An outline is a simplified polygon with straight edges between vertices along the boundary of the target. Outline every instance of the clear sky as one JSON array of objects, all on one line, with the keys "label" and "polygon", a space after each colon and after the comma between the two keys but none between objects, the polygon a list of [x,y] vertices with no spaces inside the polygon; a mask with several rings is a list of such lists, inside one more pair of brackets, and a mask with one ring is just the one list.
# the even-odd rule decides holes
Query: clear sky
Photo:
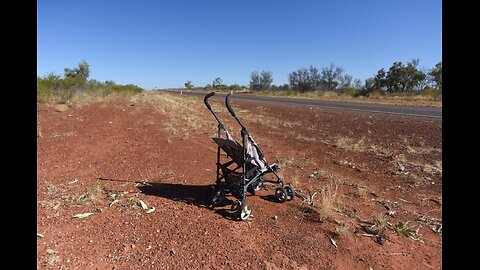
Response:
[{"label": "clear sky", "polygon": [[74,68],[83,60],[90,64],[91,71],[90,78],[101,81],[112,80],[120,84],[135,84],[145,89],[183,87],[185,82],[190,79],[195,86],[204,86],[220,76],[225,84],[248,85],[251,71],[267,70],[273,72],[273,83],[279,85],[288,82],[288,74],[298,69],[312,65],[320,69],[333,63],[344,68],[345,73],[363,81],[372,76],[381,68],[387,69],[396,61],[408,62],[415,58],[420,58],[419,68],[431,68],[442,59],[442,2],[438,0],[273,0],[181,0],[161,1],[136,0],[125,1],[95,0],[69,1],[37,0],[37,76],[53,72],[63,76],[65,67]]}]

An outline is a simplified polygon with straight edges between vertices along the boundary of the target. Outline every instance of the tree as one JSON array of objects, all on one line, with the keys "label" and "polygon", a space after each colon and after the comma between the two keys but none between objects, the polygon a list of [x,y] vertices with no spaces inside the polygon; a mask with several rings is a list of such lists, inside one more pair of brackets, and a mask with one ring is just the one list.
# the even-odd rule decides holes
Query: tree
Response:
[{"label": "tree", "polygon": [[322,68],[321,74],[322,86],[328,90],[335,90],[340,83],[340,79],[342,78],[343,68],[335,66],[332,62],[330,65],[331,66]]},{"label": "tree", "polygon": [[272,77],[272,73],[269,71],[263,71],[260,73],[257,71],[253,71],[250,76],[250,89],[254,91],[267,90],[270,88],[273,81]]},{"label": "tree", "polygon": [[392,66],[387,73],[386,76],[387,91],[392,92],[401,92],[401,93],[413,91],[420,81],[424,80],[426,76],[424,73],[417,69],[419,63],[419,59],[414,59],[410,62],[408,62],[406,66],[401,62],[394,62]]},{"label": "tree", "polygon": [[188,81],[184,84],[187,89],[190,90],[194,88],[194,86],[191,81]]},{"label": "tree", "polygon": [[352,81],[353,77],[351,75],[345,74],[347,75],[341,76],[339,78],[339,88],[341,89],[348,88],[352,86]]},{"label": "tree", "polygon": [[90,68],[89,64],[85,61],[84,60],[78,64],[78,67],[72,69],[68,68],[65,68],[64,70],[66,79],[67,78],[81,78],[85,80],[85,82],[88,78],[90,74]]},{"label": "tree", "polygon": [[320,85],[321,81],[320,76],[316,67],[310,66],[309,69],[303,68],[297,70],[288,75],[290,86],[294,89],[303,92],[313,90]]},{"label": "tree", "polygon": [[250,75],[250,83],[249,85],[251,90],[254,91],[259,91],[261,88],[261,77],[258,71],[253,71]]},{"label": "tree", "polygon": [[214,89],[221,88],[223,84],[223,80],[219,77],[215,78],[215,79],[212,84],[212,86]]},{"label": "tree", "polygon": [[261,74],[261,89],[264,90],[268,90],[270,87],[273,81],[272,76],[272,72],[268,71],[262,71]]},{"label": "tree", "polygon": [[376,90],[384,90],[387,84],[386,74],[384,68],[383,68],[379,70],[378,70],[376,75],[374,76],[373,81],[373,88]]},{"label": "tree", "polygon": [[356,78],[357,79],[354,79],[353,83],[353,87],[358,90],[362,89],[363,87],[362,81],[360,79]]},{"label": "tree", "polygon": [[440,62],[436,64],[434,68],[432,68],[430,72],[427,74],[429,75],[431,80],[439,90],[442,90],[442,61],[440,61]]},{"label": "tree", "polygon": [[88,63],[84,60],[82,62],[78,64],[78,72],[77,72],[79,76],[85,79],[89,79],[88,78],[90,74],[90,67]]},{"label": "tree", "polygon": [[242,90],[242,87],[238,84],[235,83],[235,84],[230,85],[226,88],[229,90],[237,91]]}]

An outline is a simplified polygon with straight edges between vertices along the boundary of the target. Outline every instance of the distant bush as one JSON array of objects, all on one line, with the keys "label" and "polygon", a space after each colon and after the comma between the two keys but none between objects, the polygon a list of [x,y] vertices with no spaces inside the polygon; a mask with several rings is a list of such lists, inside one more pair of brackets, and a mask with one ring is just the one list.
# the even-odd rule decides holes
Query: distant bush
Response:
[{"label": "distant bush", "polygon": [[442,91],[440,89],[430,88],[432,87],[427,87],[423,92],[423,93],[425,96],[434,98],[434,100],[440,99],[442,95]]},{"label": "distant bush", "polygon": [[90,72],[90,67],[88,63],[83,60],[77,67],[72,69],[68,68],[63,69],[65,70],[64,76],[59,75],[54,73],[50,73],[42,77],[37,77],[37,102],[41,103],[46,102],[51,102],[64,103],[69,105],[73,102],[78,101],[82,101],[97,97],[104,97],[112,95],[119,97],[127,97],[143,91],[143,89],[133,84],[121,85],[116,84],[114,81],[108,80],[103,83],[94,79],[88,80]]},{"label": "distant bush", "polygon": [[384,91],[383,91],[379,89],[375,89],[370,91],[366,94],[367,97],[372,98],[379,98],[385,95]]},{"label": "distant bush", "polygon": [[82,95],[82,99],[86,99],[86,96],[103,98],[109,96],[114,95],[118,97],[127,97],[143,91],[143,89],[133,84],[121,85],[115,84],[110,81],[104,83],[94,80],[87,81],[81,77],[67,77],[63,78],[57,75],[50,74],[43,77],[37,77],[37,102],[42,103],[47,102],[70,103],[75,96]]},{"label": "distant bush", "polygon": [[345,87],[343,90],[343,94],[348,96],[352,96],[353,97],[357,95],[358,90],[352,87]]}]

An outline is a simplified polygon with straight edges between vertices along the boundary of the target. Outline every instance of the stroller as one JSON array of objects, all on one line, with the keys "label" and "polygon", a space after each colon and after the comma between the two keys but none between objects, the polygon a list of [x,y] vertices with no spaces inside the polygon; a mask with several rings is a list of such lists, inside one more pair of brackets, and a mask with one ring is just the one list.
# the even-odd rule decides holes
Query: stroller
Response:
[{"label": "stroller", "polygon": [[[236,115],[230,104],[231,95],[228,94],[225,101],[227,109],[236,120],[241,127],[241,132],[242,144],[235,141],[214,112],[208,102],[209,98],[216,94],[213,91],[204,97],[204,102],[209,111],[212,113],[218,123],[218,130],[217,137],[211,138],[217,145],[217,160],[216,181],[211,198],[211,205],[214,207],[224,203],[226,195],[230,194],[237,199],[232,205],[231,209],[236,218],[244,221],[249,219],[251,215],[251,207],[246,204],[247,192],[253,195],[258,191],[262,189],[265,182],[272,183],[279,186],[275,191],[275,200],[281,203],[292,200],[295,196],[295,192],[293,188],[285,185],[281,178],[276,172],[280,167],[276,164],[269,165],[260,149]],[[221,158],[220,148],[224,151],[229,159],[226,163],[221,163],[220,156]],[[275,176],[277,180],[270,180],[264,177],[272,172]],[[225,138],[222,137],[222,131],[225,131]]]}]

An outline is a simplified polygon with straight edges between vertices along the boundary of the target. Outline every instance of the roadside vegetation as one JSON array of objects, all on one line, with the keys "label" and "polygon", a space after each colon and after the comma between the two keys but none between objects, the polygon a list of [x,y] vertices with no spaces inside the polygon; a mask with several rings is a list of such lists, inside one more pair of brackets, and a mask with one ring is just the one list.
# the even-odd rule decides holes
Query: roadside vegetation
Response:
[{"label": "roadside vegetation", "polygon": [[109,97],[129,97],[135,94],[143,91],[143,89],[133,84],[121,85],[117,84],[113,81],[109,80],[102,82],[92,79],[88,79],[91,71],[89,64],[83,60],[78,66],[72,69],[68,68],[64,68],[64,74],[60,75],[53,73],[48,73],[46,76],[37,76],[37,103],[52,103],[63,104],[69,107],[91,100]]},{"label": "roadside vegetation", "polygon": [[433,68],[419,68],[420,59],[414,59],[408,63],[394,62],[391,67],[379,69],[376,74],[364,81],[355,78],[350,74],[346,74],[343,68],[332,63],[320,69],[311,65],[306,68],[301,68],[291,72],[288,76],[288,84],[278,85],[273,84],[273,74],[269,71],[253,71],[250,75],[249,85],[225,84],[220,77],[215,78],[212,83],[202,87],[195,87],[190,80],[185,83],[185,90],[249,93],[260,95],[311,98],[351,101],[360,102],[371,102],[389,104],[436,106],[441,106],[442,96],[442,61],[438,62]]}]

